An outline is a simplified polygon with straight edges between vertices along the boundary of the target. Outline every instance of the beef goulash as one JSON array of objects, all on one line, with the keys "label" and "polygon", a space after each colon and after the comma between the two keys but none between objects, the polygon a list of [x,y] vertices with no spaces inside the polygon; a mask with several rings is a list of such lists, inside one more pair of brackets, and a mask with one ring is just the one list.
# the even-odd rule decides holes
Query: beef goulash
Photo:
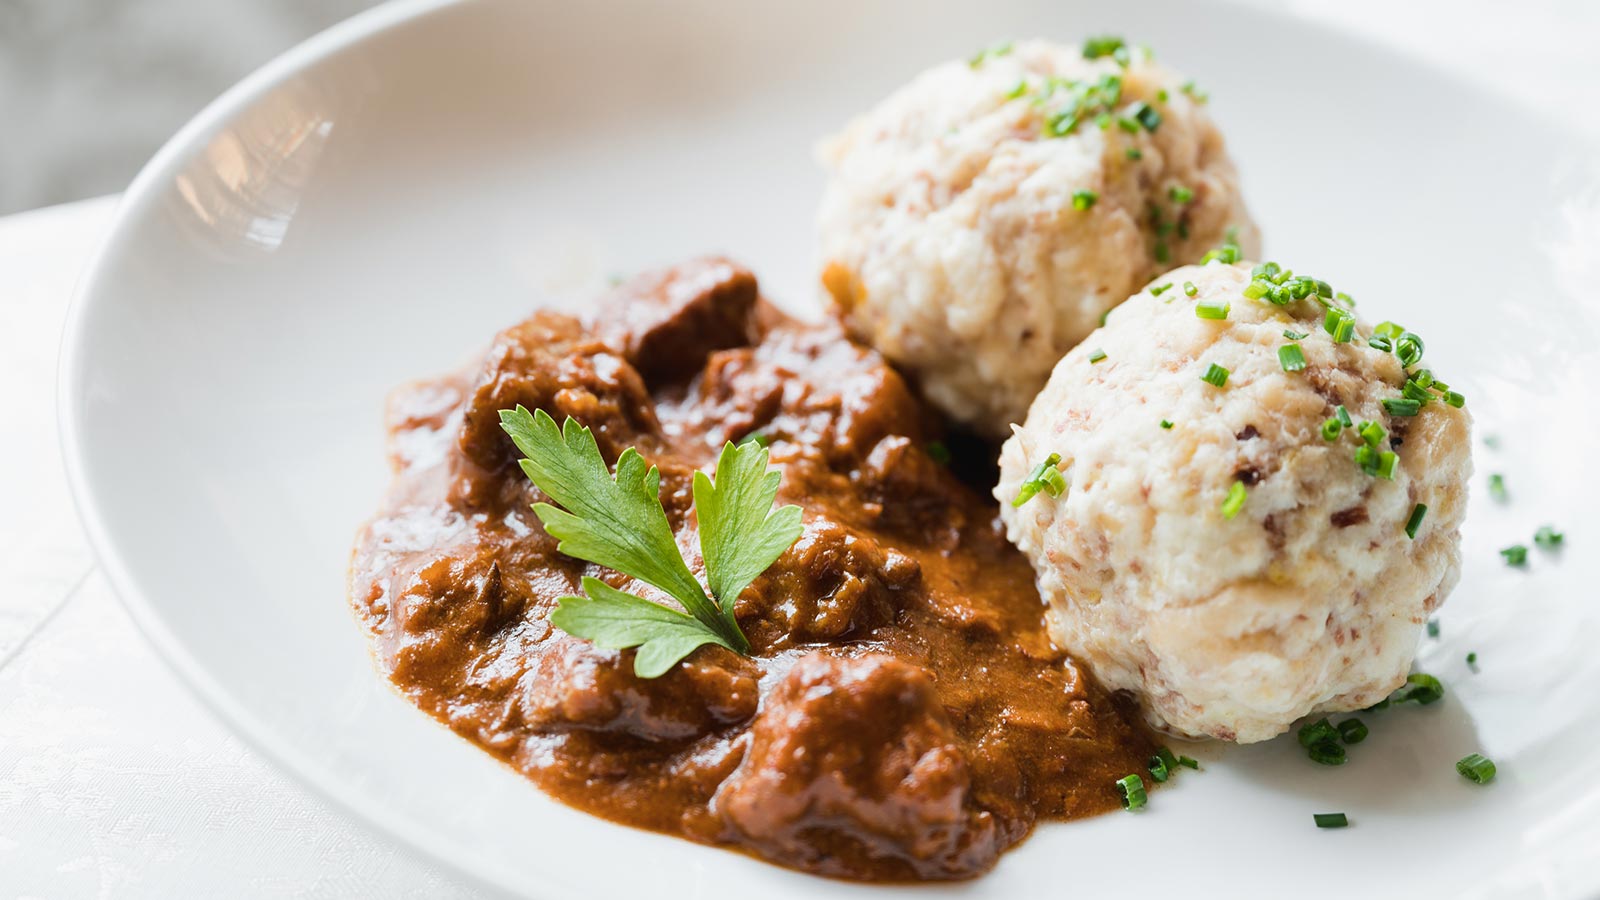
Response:
[{"label": "beef goulash", "polygon": [[[1118,808],[1117,778],[1142,770],[1155,747],[1137,719],[1050,642],[1031,565],[1001,534],[995,502],[959,479],[932,448],[944,425],[877,353],[846,337],[835,323],[799,323],[761,299],[752,274],[722,259],[704,259],[636,279],[601,300],[586,319],[544,311],[499,334],[479,363],[462,373],[405,387],[391,398],[389,424],[395,481],[384,509],[359,535],[351,573],[352,605],[370,630],[379,664],[406,698],[568,804],[621,823],[740,849],[779,864],[823,875],[878,881],[968,878],[986,871],[1041,818],[1076,818]],[[760,440],[783,479],[777,500],[803,509],[803,532],[737,599],[734,612],[752,652],[703,645],[656,679],[635,674],[632,650],[607,650],[552,627],[550,611],[588,575],[637,593],[637,581],[562,554],[530,506],[549,501],[518,468],[519,452],[501,426],[500,413],[520,406],[587,425],[608,465],[632,447],[660,471],[660,503],[697,577],[703,574],[690,484],[695,471],[709,471],[724,444]]]}]

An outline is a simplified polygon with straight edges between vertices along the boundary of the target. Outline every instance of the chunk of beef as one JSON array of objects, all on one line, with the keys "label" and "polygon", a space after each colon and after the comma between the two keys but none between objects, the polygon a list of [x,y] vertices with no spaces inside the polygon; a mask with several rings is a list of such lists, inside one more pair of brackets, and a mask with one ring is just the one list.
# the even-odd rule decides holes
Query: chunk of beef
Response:
[{"label": "chunk of beef", "polygon": [[971,779],[967,762],[926,670],[884,654],[844,657],[815,653],[800,659],[771,693],[751,728],[751,744],[742,766],[720,787],[714,805],[740,840],[761,854],[823,874],[850,877],[952,878],[970,876],[991,866],[998,852],[997,827],[993,817],[970,802]]},{"label": "chunk of beef", "polygon": [[587,641],[559,634],[540,647],[538,663],[525,676],[520,699],[523,719],[536,734],[579,731],[621,734],[648,741],[683,741],[754,716],[759,698],[759,668],[752,662],[720,648],[707,647],[691,655],[657,679],[641,679],[633,673],[633,652],[600,649]]},{"label": "chunk of beef", "polygon": [[749,344],[749,316],[758,296],[757,279],[747,270],[721,257],[704,257],[664,270],[643,274],[622,285],[601,300],[594,324],[601,338],[618,348],[652,388],[687,379],[702,367],[710,352]]},{"label": "chunk of beef", "polygon": [[650,395],[637,371],[609,345],[591,336],[578,319],[556,313],[542,312],[498,334],[481,366],[464,408],[458,443],[465,458],[489,474],[498,474],[517,457],[516,449],[500,427],[500,411],[521,405],[531,409],[543,409],[559,423],[571,415],[593,430],[602,453],[611,461],[624,449],[639,442],[640,435],[655,434],[659,429]]},{"label": "chunk of beef", "polygon": [[838,472],[851,470],[887,435],[902,435],[921,443],[931,423],[902,378],[875,352],[844,337],[834,325],[806,326],[779,324],[755,347],[713,353],[694,391],[698,405],[693,425],[720,442],[760,431],[771,440],[787,442],[817,456]]},{"label": "chunk of beef", "polygon": [[871,538],[857,534],[833,520],[818,518],[806,523],[801,537],[742,597],[737,609],[741,625],[754,645],[766,653],[799,644],[836,641],[857,636],[893,620],[898,604],[895,593],[916,583],[921,567],[913,558],[885,548]]}]

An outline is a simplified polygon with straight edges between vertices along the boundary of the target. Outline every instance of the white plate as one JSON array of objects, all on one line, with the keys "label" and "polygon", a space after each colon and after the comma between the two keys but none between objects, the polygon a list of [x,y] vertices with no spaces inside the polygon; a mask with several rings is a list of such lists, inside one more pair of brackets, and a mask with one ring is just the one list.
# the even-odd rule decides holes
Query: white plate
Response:
[{"label": "white plate", "polygon": [[[63,359],[64,438],[77,497],[108,574],[151,639],[214,708],[272,758],[365,820],[491,886],[559,898],[879,896],[889,890],[826,883],[722,851],[608,824],[559,805],[398,698],[375,673],[342,591],[349,544],[386,484],[378,409],[392,385],[456,366],[549,291],[714,249],[751,263],[771,293],[801,303],[811,296],[810,215],[820,185],[808,145],[924,66],[1007,37],[1117,31],[1147,42],[1210,90],[1275,258],[1348,286],[1370,316],[1410,322],[1428,337],[1430,360],[1468,395],[1481,432],[1501,435],[1501,451],[1479,451],[1479,472],[1505,471],[1515,500],[1501,508],[1477,492],[1465,540],[1466,576],[1420,662],[1449,684],[1447,703],[1368,716],[1374,735],[1343,769],[1317,768],[1290,741],[1205,752],[1206,770],[1154,795],[1150,811],[1045,827],[986,878],[941,890],[972,897],[1152,895],[1583,896],[1600,889],[1600,794],[1590,773],[1600,736],[1600,616],[1595,487],[1596,307],[1564,292],[1549,243],[1564,240],[1556,173],[1583,149],[1556,127],[1374,47],[1252,10],[1177,0],[1144,5],[1028,0],[972,4],[827,0],[789,7],[733,2],[505,3],[384,7],[307,43],[232,90],[181,132],[138,178],[74,308]],[[1548,520],[1570,532],[1564,560],[1536,552],[1527,572],[1507,570],[1495,552]],[[1479,749],[1501,764],[1498,782],[1477,788],[1455,775],[1454,760]],[[1355,827],[1321,832],[1312,812],[1347,811]]]}]

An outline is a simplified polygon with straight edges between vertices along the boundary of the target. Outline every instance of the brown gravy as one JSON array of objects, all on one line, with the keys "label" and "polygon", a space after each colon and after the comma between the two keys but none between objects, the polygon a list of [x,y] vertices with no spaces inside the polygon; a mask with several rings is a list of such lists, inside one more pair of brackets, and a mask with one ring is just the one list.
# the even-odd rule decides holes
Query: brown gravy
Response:
[{"label": "brown gravy", "polygon": [[[358,536],[351,576],[352,601],[391,680],[414,703],[571,805],[623,823],[744,850],[780,864],[828,876],[878,881],[967,878],[986,871],[1040,819],[1089,816],[1119,807],[1116,778],[1142,770],[1155,745],[1130,715],[1049,642],[1030,565],[1003,539],[992,501],[960,481],[925,449],[942,427],[885,361],[832,326],[795,323],[759,299],[754,277],[726,261],[708,258],[635,280],[604,299],[586,321],[545,311],[501,333],[481,362],[466,373],[410,386],[394,394],[388,411],[395,484],[382,513]],[[735,611],[755,657],[704,647],[657,680],[636,678],[630,652],[602,650],[551,628],[547,612],[588,573],[652,597],[641,585],[559,554],[529,507],[543,497],[516,468],[516,450],[498,425],[498,411],[520,404],[589,425],[610,462],[631,445],[661,470],[661,496],[682,547],[698,548],[689,490],[691,473],[710,464],[723,443],[762,435],[784,477],[779,500],[805,509],[805,534],[739,600]]]}]

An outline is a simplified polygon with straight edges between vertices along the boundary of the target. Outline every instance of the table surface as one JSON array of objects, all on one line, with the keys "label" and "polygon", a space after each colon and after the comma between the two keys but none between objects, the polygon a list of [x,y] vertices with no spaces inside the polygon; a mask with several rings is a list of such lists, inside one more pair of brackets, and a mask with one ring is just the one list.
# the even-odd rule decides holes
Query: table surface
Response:
[{"label": "table surface", "polygon": [[[477,892],[366,830],[264,762],[201,707],[139,634],[96,567],[74,515],[56,440],[55,381],[59,337],[74,283],[115,214],[115,198],[104,198],[0,219],[0,420],[8,424],[0,450],[0,897],[188,897],[192,896],[467,897]],[[1572,112],[1592,109],[1600,91],[1600,66],[1586,44],[1600,33],[1600,5],[1586,0],[1554,0],[1501,5],[1464,17],[1440,0],[1402,4],[1376,0],[1256,0],[1252,5],[1284,9],[1397,46],[1600,137],[1600,116]]]}]

